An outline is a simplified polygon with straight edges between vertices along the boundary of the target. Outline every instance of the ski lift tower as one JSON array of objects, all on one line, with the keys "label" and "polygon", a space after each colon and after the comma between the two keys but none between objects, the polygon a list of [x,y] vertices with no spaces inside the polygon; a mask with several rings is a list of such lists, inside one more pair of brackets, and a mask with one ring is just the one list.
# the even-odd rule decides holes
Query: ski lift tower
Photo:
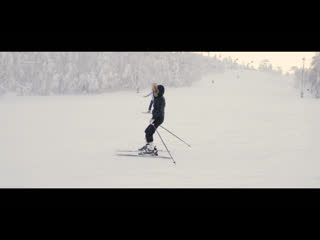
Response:
[{"label": "ski lift tower", "polygon": [[305,58],[306,57],[302,58],[303,64],[302,70],[301,85],[301,98],[305,97],[304,96],[303,89],[304,75],[304,68],[305,62]]}]

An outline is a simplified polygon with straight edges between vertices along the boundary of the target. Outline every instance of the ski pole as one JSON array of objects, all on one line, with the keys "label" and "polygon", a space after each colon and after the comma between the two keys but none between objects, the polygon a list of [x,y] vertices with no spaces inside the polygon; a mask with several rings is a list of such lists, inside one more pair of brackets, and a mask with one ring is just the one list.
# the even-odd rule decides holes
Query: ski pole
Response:
[{"label": "ski pole", "polygon": [[174,164],[176,164],[176,163],[171,154],[163,140],[161,136],[157,130],[156,131],[160,138],[162,142],[170,156],[173,161]]},{"label": "ski pole", "polygon": [[190,145],[180,138],[173,133],[169,131],[169,130],[164,127],[160,125],[160,127],[161,127],[177,138],[181,141],[184,142],[187,146],[191,147],[191,145]]}]

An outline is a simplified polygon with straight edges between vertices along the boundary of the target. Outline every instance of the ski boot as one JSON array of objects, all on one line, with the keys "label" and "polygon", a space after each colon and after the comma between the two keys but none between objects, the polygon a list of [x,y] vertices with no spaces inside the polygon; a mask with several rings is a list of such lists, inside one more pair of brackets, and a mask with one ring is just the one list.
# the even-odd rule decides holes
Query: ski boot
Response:
[{"label": "ski boot", "polygon": [[158,156],[158,151],[156,147],[156,145],[153,150],[153,155]]},{"label": "ski boot", "polygon": [[138,151],[143,151],[147,149],[148,148],[148,144],[145,145],[141,148],[138,149]]},{"label": "ski boot", "polygon": [[141,148],[141,151],[139,148],[140,153],[139,151],[139,155],[144,155],[148,154],[149,155],[156,156],[158,155],[158,151],[156,147],[153,147],[149,145],[151,144],[147,144],[147,145]]}]

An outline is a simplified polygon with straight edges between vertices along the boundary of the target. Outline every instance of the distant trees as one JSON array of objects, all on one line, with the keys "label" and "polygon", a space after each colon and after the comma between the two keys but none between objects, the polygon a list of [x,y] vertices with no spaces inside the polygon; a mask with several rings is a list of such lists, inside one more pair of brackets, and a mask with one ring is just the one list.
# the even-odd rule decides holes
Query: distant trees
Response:
[{"label": "distant trees", "polygon": [[294,87],[297,88],[301,88],[301,83],[302,75],[303,71],[302,73],[302,68],[296,67],[298,66],[295,66],[291,67],[290,71],[293,72],[295,82],[294,80]]},{"label": "distant trees", "polygon": [[200,79],[203,74],[221,70],[223,64],[215,58],[206,57],[199,54],[184,52],[0,52],[0,94],[7,91],[14,91],[21,95],[40,95],[63,94],[89,94],[98,93],[120,89],[134,89],[147,87],[154,82],[162,83],[171,86],[178,86],[189,85],[194,81]]},{"label": "distant trees", "polygon": [[282,75],[283,73],[283,72],[282,68],[278,66],[277,68],[276,66],[275,72]]},{"label": "distant trees", "polygon": [[[133,89],[149,87],[151,83],[155,82],[175,87],[184,86],[188,86],[206,74],[238,69],[252,69],[249,64],[239,64],[238,59],[234,60],[230,57],[224,58],[216,55],[212,57],[190,52],[0,52],[0,94],[10,91],[15,92],[20,95],[45,95],[80,94],[92,94],[124,89]],[[272,66],[267,59],[260,66],[260,70],[273,71]]]},{"label": "distant trees", "polygon": [[295,78],[295,87],[300,89],[301,87],[302,81],[301,81],[303,77],[303,88],[305,93],[307,91],[309,95],[316,98],[320,98],[320,53],[316,53],[314,57],[312,59],[310,68],[294,67],[291,68],[291,70],[294,74]]},{"label": "distant trees", "polygon": [[272,72],[273,70],[273,69],[272,65],[268,59],[265,59],[261,61],[259,67],[257,68],[261,71],[268,72]]},{"label": "distant trees", "polygon": [[310,72],[309,70],[309,75],[307,79],[307,83],[309,86],[310,91],[311,95],[317,98],[319,98],[320,96],[320,53],[316,53],[316,55],[312,58],[311,67]]}]

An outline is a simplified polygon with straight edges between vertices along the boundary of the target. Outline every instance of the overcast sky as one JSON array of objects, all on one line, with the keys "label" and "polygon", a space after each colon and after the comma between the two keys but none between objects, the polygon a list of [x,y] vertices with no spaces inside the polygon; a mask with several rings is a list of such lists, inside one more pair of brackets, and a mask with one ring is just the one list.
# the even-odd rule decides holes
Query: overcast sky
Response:
[{"label": "overcast sky", "polygon": [[[225,57],[231,56],[234,59],[239,58],[238,62],[241,64],[242,62],[249,63],[250,61],[254,61],[254,66],[257,67],[263,59],[268,59],[274,67],[279,66],[283,69],[284,73],[285,72],[289,71],[292,66],[302,67],[302,58],[304,57],[306,58],[305,67],[309,67],[312,58],[315,54],[315,52],[210,52],[210,57],[215,55]],[[209,53],[203,53],[207,55]]]}]

